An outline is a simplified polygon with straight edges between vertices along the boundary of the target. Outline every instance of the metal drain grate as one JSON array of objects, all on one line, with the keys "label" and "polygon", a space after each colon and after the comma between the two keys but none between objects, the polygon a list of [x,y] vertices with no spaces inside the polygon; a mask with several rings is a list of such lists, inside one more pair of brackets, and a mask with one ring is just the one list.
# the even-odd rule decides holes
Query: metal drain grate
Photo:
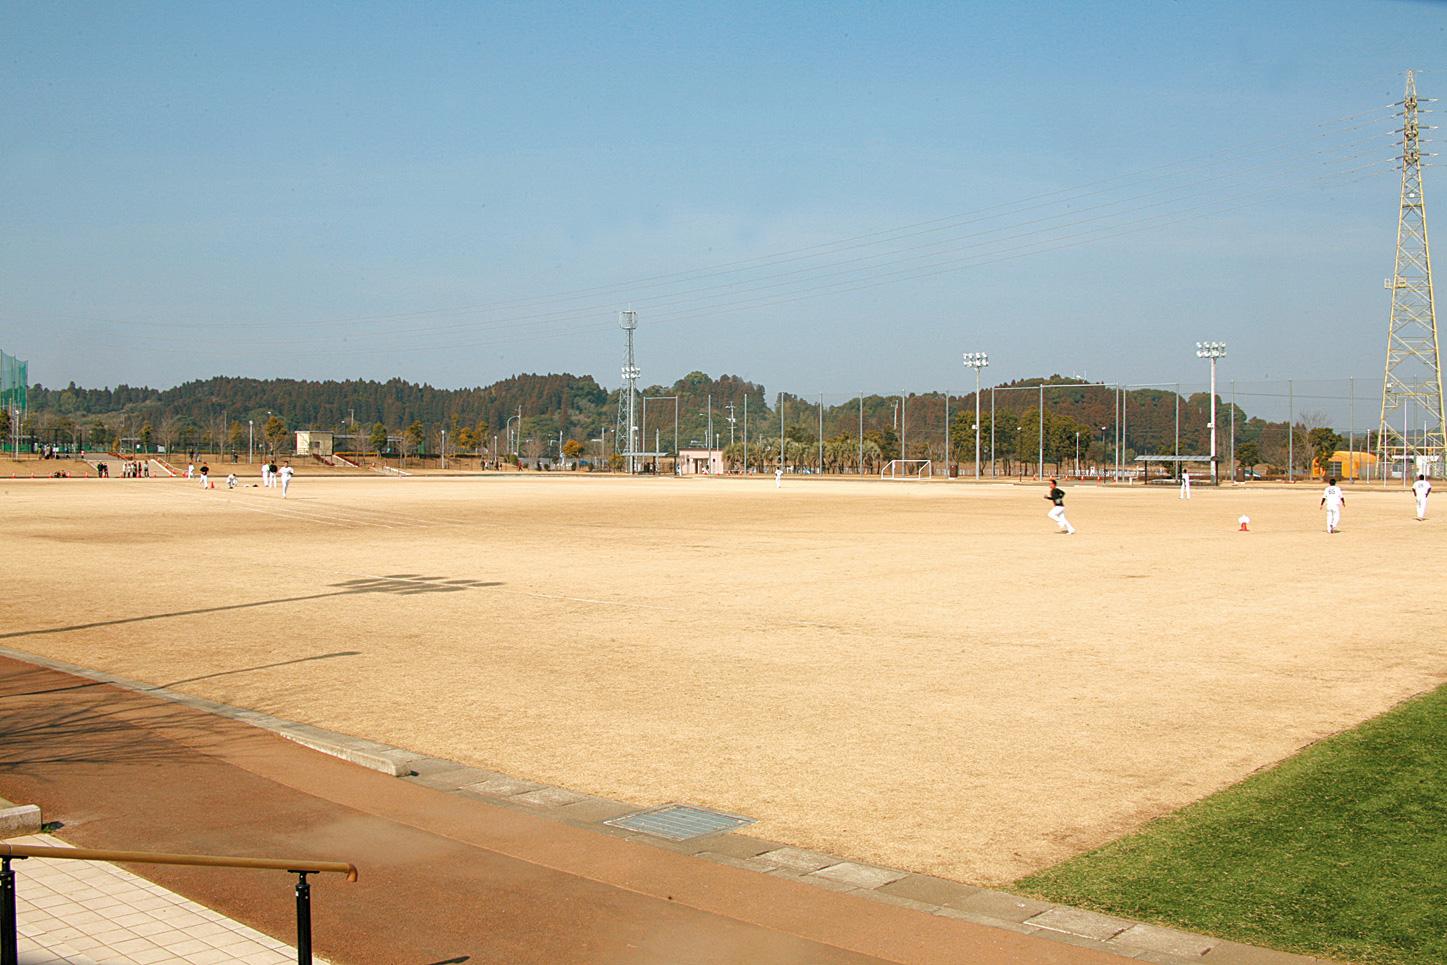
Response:
[{"label": "metal drain grate", "polygon": [[734,830],[752,824],[753,820],[696,807],[683,805],[668,805],[662,807],[607,820],[605,824],[677,841]]}]

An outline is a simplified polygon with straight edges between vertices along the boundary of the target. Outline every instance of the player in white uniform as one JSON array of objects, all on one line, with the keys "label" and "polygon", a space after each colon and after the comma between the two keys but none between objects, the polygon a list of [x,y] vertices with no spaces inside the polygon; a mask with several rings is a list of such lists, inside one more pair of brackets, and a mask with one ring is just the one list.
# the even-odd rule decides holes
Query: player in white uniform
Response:
[{"label": "player in white uniform", "polygon": [[775,474],[776,489],[780,489],[782,486],[782,480],[783,472],[782,468],[776,468],[774,476]]},{"label": "player in white uniform", "polygon": [[194,464],[188,463],[185,472],[185,479],[193,479],[195,472]]},{"label": "player in white uniform", "polygon": [[1338,530],[1342,510],[1345,500],[1344,493],[1337,484],[1336,478],[1330,478],[1324,491],[1320,504],[1326,508],[1327,534],[1335,534]]},{"label": "player in white uniform", "polygon": [[1063,503],[1066,494],[1057,485],[1057,480],[1051,479],[1049,483],[1049,492],[1044,498],[1051,501],[1053,505],[1047,516],[1057,523],[1061,532],[1073,535],[1076,531],[1066,518]]},{"label": "player in white uniform", "polygon": [[1180,492],[1179,498],[1185,500],[1191,499],[1191,484],[1189,472],[1182,472]]},{"label": "player in white uniform", "polygon": [[282,493],[282,497],[286,498],[289,485],[295,472],[288,462],[279,471],[280,482]]},{"label": "player in white uniform", "polygon": [[1433,488],[1423,473],[1419,475],[1412,488],[1416,504],[1416,518],[1420,521],[1425,520],[1428,497]]}]

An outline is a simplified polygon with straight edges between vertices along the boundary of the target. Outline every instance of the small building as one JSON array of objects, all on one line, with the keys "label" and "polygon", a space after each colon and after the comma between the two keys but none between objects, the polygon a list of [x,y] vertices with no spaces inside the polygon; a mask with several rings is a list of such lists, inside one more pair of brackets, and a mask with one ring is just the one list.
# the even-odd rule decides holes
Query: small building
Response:
[{"label": "small building", "polygon": [[319,456],[333,456],[333,446],[334,434],[329,431],[305,430],[297,430],[296,435],[295,455],[300,456],[314,455]]},{"label": "small building", "polygon": [[681,448],[678,458],[678,470],[680,475],[720,475],[724,473],[723,450],[716,448]]},{"label": "small building", "polygon": [[1356,480],[1366,478],[1375,478],[1377,474],[1377,455],[1361,451],[1338,451],[1333,453],[1325,470],[1313,459],[1311,475],[1318,478],[1329,476],[1344,480]]}]

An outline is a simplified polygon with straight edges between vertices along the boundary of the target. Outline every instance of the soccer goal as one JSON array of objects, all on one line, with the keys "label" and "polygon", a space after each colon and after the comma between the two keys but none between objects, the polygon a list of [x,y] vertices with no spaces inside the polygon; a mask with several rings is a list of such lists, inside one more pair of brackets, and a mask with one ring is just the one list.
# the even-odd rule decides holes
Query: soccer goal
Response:
[{"label": "soccer goal", "polygon": [[891,480],[912,480],[929,478],[932,474],[932,460],[904,459],[895,459],[889,461],[881,472],[881,478]]}]

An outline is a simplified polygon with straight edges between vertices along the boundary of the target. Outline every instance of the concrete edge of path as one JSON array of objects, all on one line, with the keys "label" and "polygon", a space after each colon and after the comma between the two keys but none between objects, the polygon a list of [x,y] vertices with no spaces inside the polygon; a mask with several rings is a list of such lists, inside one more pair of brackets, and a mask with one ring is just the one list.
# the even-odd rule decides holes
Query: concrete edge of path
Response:
[{"label": "concrete edge of path", "polygon": [[232,706],[23,651],[0,647],[0,655],[102,684],[117,687],[258,727],[305,747],[406,782],[546,818],[568,826],[746,870],[946,918],[1165,965],[1202,961],[1203,956],[1225,965],[1300,965],[1321,960],[1142,923],[901,870],[878,867],[731,831],[677,842],[601,823],[646,808],[540,784],[258,712]]}]

